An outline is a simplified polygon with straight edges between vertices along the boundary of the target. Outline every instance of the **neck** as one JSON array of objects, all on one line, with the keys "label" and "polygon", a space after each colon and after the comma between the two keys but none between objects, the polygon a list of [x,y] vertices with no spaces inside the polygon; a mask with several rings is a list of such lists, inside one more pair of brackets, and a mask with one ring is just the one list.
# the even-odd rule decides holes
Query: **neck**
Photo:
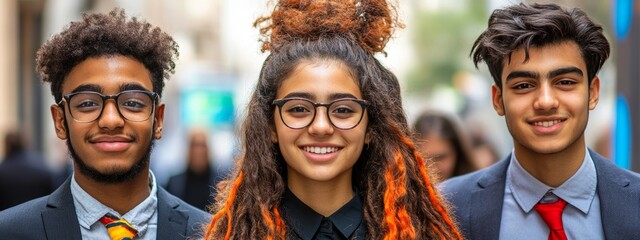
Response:
[{"label": "neck", "polygon": [[326,217],[331,215],[343,206],[353,198],[354,192],[352,187],[351,174],[342,174],[345,176],[340,176],[333,180],[320,182],[321,181],[316,181],[296,179],[289,176],[288,181],[288,186],[292,193],[313,210]]},{"label": "neck", "polygon": [[525,147],[516,143],[514,145],[514,152],[518,161],[527,172],[540,181],[551,187],[558,187],[575,174],[583,163],[586,153],[586,147],[583,136],[574,143],[559,152],[549,153],[539,153]]},{"label": "neck", "polygon": [[143,170],[131,180],[119,183],[110,183],[98,182],[89,177],[82,174],[78,169],[74,169],[74,173],[75,179],[81,188],[94,198],[103,204],[113,209],[123,215],[131,210],[149,196],[151,190],[149,186],[149,168]]}]

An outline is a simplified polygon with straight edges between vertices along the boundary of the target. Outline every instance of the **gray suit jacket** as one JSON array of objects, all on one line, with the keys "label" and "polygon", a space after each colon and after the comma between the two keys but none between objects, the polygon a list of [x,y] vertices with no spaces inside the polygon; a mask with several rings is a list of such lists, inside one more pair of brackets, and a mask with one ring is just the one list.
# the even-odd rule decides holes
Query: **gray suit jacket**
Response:
[{"label": "gray suit jacket", "polygon": [[[49,196],[39,198],[0,212],[0,239],[46,239],[50,240],[61,239],[72,239],[81,240],[80,228],[75,209],[70,187],[70,178]],[[157,195],[158,199],[158,216],[157,239],[184,239],[188,237],[202,236],[204,226],[211,220],[211,215],[191,206],[167,192],[163,188],[158,187]]]},{"label": "gray suit jacket", "polygon": [[[458,223],[460,230],[465,238],[482,240],[499,238],[500,226],[505,187],[506,174],[509,163],[510,155],[507,158],[486,169],[450,179],[442,183],[439,187],[445,198],[449,201],[453,208],[453,213]],[[606,239],[622,240],[627,239],[640,239],[640,175],[618,167],[608,160],[593,151],[589,150],[597,172],[597,191],[600,201],[601,218]]]}]

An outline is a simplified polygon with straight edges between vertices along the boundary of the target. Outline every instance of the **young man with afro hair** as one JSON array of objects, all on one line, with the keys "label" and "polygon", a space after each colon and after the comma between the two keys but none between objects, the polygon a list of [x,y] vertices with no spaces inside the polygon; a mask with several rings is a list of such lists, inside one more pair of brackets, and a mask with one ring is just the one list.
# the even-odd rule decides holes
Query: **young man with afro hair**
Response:
[{"label": "young man with afro hair", "polygon": [[57,137],[66,142],[74,163],[73,175],[52,194],[0,212],[0,231],[3,239],[124,239],[181,239],[201,235],[200,225],[209,221],[210,215],[189,205],[168,193],[158,185],[149,167],[150,155],[155,140],[162,137],[164,106],[160,101],[165,79],[173,72],[178,54],[178,45],[168,34],[146,22],[135,18],[128,18],[123,9],[116,9],[107,14],[84,14],[82,20],[70,23],[62,32],[52,37],[40,47],[36,59],[36,68],[43,81],[51,84],[51,92],[57,102],[50,107]]}]

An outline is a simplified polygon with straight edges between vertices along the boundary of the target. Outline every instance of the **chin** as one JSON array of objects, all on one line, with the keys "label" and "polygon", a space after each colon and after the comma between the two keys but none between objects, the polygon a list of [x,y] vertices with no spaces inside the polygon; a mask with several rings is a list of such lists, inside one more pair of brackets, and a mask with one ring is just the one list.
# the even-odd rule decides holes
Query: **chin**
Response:
[{"label": "chin", "polygon": [[151,141],[144,155],[133,163],[132,165],[126,164],[115,164],[111,166],[97,167],[89,165],[77,154],[70,141],[67,137],[67,143],[68,149],[80,174],[81,174],[90,178],[97,182],[106,183],[121,183],[129,181],[133,179],[140,174],[144,170],[149,168],[150,156],[155,141]]},{"label": "chin", "polygon": [[535,145],[535,143],[531,146],[528,147],[530,151],[540,154],[553,154],[558,153],[566,149],[566,146],[560,146],[557,144],[549,144],[549,146],[545,146]]}]

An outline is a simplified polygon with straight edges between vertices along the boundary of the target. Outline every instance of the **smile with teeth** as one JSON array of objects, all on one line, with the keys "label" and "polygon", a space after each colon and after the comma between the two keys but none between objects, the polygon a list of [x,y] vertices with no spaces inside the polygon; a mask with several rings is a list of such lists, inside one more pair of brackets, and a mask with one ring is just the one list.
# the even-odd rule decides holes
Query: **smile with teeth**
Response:
[{"label": "smile with teeth", "polygon": [[332,153],[337,151],[341,149],[342,148],[334,147],[318,147],[307,146],[303,147],[303,149],[304,151],[317,154],[323,154]]},{"label": "smile with teeth", "polygon": [[535,122],[532,124],[536,126],[540,126],[547,127],[552,126],[558,123],[562,122],[562,120],[554,120],[552,121],[545,121]]}]

